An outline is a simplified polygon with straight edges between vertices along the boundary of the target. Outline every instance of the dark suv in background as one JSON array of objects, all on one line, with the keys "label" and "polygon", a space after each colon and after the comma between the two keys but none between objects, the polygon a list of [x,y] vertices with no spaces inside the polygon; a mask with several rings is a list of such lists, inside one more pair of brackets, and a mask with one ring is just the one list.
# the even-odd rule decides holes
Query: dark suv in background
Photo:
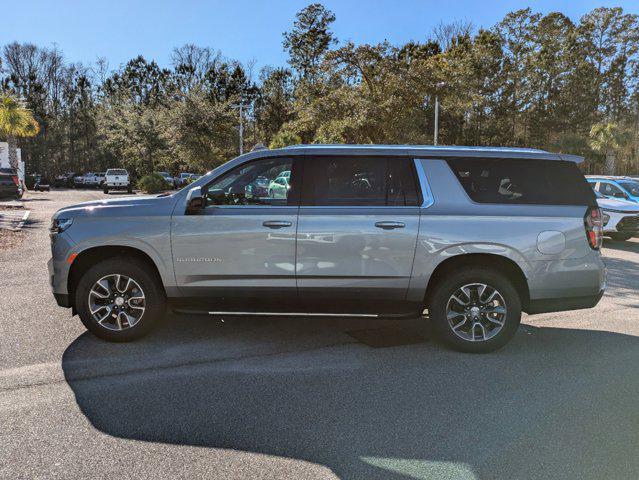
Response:
[{"label": "dark suv in background", "polygon": [[15,170],[10,168],[0,168],[0,198],[4,199],[13,198],[19,198],[23,195],[20,187],[19,182],[18,176]]}]

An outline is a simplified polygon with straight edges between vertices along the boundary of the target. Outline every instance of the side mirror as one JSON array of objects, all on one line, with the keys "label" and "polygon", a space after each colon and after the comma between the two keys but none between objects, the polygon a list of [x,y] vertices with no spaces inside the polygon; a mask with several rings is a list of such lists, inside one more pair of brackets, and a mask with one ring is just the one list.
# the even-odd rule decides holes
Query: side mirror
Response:
[{"label": "side mirror", "polygon": [[226,202],[227,194],[221,189],[214,189],[208,191],[207,198],[209,198],[214,205],[222,205],[226,204]]},{"label": "side mirror", "polygon": [[204,209],[205,205],[205,199],[202,193],[201,187],[194,187],[189,190],[186,201],[186,206],[185,215],[197,215]]}]

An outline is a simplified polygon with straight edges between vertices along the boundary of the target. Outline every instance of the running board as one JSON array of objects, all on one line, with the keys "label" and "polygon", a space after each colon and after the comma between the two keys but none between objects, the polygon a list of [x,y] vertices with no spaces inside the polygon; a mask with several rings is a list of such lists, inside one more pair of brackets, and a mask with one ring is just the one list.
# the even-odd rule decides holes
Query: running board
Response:
[{"label": "running board", "polygon": [[377,318],[381,316],[378,314],[364,314],[342,313],[314,313],[292,312],[249,312],[227,311],[209,311],[208,314],[219,316],[224,315],[231,316],[229,315],[238,316],[294,316],[317,317],[347,317],[370,318]]},{"label": "running board", "polygon": [[210,310],[204,306],[192,308],[180,305],[173,305],[170,309],[174,312],[182,314],[218,316],[241,316],[248,317],[252,316],[271,317],[318,317],[351,318],[385,318],[389,319],[398,318],[416,318],[421,315],[416,312],[401,312],[393,313],[381,312],[377,313],[337,312],[312,312],[294,311],[290,312],[286,311],[249,311],[227,310]]}]

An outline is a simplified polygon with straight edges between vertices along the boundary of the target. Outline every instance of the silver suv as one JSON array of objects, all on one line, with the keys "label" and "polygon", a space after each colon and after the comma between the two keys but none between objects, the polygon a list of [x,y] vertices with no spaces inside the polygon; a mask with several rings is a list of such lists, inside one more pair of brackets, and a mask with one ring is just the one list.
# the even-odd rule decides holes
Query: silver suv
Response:
[{"label": "silver suv", "polygon": [[[441,337],[451,346],[462,351],[487,352],[505,345],[518,329],[522,310],[528,314],[594,307],[605,289],[605,269],[600,253],[602,218],[593,192],[575,163],[581,158],[528,149],[398,146],[301,146],[251,152],[222,165],[175,194],[90,202],[62,209],[52,217],[52,258],[49,263],[52,288],[59,305],[72,308],[89,330],[103,339],[126,342],[146,334],[167,309],[215,314],[321,316],[417,316],[425,312]],[[286,185],[274,195],[270,186],[286,176]]]}]

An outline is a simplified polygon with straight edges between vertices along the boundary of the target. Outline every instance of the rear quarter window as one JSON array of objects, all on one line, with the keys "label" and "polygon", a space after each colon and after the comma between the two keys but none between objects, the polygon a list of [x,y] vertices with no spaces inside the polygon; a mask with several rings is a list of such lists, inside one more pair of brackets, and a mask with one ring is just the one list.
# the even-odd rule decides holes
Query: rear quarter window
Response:
[{"label": "rear quarter window", "polygon": [[554,205],[583,205],[596,206],[596,199],[591,187],[575,163],[566,161],[519,159],[474,159],[457,158],[449,159],[448,163],[472,201],[481,203]]}]

